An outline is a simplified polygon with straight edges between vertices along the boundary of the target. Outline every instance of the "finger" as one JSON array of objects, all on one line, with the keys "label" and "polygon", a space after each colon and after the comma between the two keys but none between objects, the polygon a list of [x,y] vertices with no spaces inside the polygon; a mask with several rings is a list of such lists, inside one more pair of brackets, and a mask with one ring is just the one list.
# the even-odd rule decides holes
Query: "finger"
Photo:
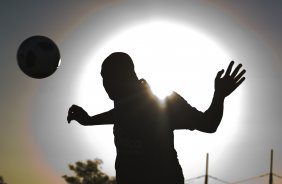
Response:
[{"label": "finger", "polygon": [[235,85],[235,89],[244,82],[245,78],[245,77],[241,78]]},{"label": "finger", "polygon": [[73,118],[72,116],[74,116],[72,114],[68,114],[67,119],[67,120],[69,124],[71,120],[72,122]]},{"label": "finger", "polygon": [[81,109],[81,107],[76,105],[72,105],[69,109],[69,113],[71,112],[78,111],[76,110]]},{"label": "finger", "polygon": [[231,76],[233,79],[235,77],[242,66],[242,64],[239,64],[232,73]]},{"label": "finger", "polygon": [[68,113],[67,120],[69,124],[71,120],[74,120],[74,112],[80,107],[76,105],[73,105],[69,108]]},{"label": "finger", "polygon": [[75,107],[71,106],[68,111],[68,115],[72,114],[75,110]]},{"label": "finger", "polygon": [[216,79],[220,79],[223,73],[224,73],[224,69],[223,69],[219,71],[216,76]]},{"label": "finger", "polygon": [[234,79],[234,80],[236,83],[239,79],[240,81],[240,79],[246,72],[246,70],[242,70]]},{"label": "finger", "polygon": [[226,75],[230,75],[232,68],[234,64],[234,61],[231,61],[226,71],[225,77]]},{"label": "finger", "polygon": [[75,107],[74,106],[76,105],[73,105],[69,108],[68,113],[69,115],[70,113],[71,112],[72,112]]},{"label": "finger", "polygon": [[74,104],[69,108],[72,109],[79,107],[80,106],[78,106]]}]

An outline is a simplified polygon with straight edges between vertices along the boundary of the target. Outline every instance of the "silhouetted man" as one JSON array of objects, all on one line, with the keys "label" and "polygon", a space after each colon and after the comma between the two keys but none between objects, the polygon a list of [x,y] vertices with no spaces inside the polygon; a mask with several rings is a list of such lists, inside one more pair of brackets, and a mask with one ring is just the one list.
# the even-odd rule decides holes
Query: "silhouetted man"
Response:
[{"label": "silhouetted man", "polygon": [[84,125],[90,125],[113,124],[114,128],[115,143],[117,154],[115,166],[116,170],[116,178],[118,184],[184,184],[184,179],[181,167],[178,161],[177,154],[174,147],[174,138],[173,131],[179,129],[199,130],[203,132],[212,133],[216,131],[222,118],[224,99],[236,89],[245,79],[243,76],[246,70],[239,71],[242,65],[240,64],[231,72],[234,61],[230,63],[224,76],[221,77],[225,70],[219,71],[215,79],[215,90],[212,102],[209,108],[204,113],[199,111],[190,105],[179,95],[175,92],[166,99],[164,104],[160,104],[159,100],[154,96],[145,80],[139,80],[134,70],[134,65],[129,55],[125,53],[118,52],[112,54],[106,58],[102,65],[101,73],[104,87],[110,99],[114,100],[114,109],[107,112],[90,117],[81,107],[74,105],[69,109],[67,121],[75,120]]}]

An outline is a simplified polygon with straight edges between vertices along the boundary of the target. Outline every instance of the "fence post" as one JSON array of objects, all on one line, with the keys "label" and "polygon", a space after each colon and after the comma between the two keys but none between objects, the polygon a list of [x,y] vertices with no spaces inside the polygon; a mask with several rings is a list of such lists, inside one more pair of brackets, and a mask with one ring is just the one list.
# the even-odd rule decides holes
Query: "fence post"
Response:
[{"label": "fence post", "polygon": [[209,159],[209,155],[207,152],[206,159],[206,168],[205,179],[205,183],[203,184],[208,184],[208,169]]},{"label": "fence post", "polygon": [[270,167],[269,180],[269,184],[273,184],[273,149],[271,149],[270,163]]}]

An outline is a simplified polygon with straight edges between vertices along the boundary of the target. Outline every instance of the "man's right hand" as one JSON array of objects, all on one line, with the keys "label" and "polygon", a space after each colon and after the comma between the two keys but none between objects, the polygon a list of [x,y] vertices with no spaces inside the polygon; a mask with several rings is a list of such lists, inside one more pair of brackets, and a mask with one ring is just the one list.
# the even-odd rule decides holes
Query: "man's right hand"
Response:
[{"label": "man's right hand", "polygon": [[87,124],[90,119],[90,117],[86,111],[81,107],[76,105],[72,105],[69,109],[67,119],[68,123],[69,123],[73,120],[74,120],[83,125]]}]

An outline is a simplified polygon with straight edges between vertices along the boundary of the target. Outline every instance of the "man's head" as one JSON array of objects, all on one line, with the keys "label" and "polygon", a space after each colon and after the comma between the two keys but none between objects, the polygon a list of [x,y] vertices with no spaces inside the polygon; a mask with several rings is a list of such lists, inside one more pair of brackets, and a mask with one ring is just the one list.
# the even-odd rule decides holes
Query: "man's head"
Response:
[{"label": "man's head", "polygon": [[137,83],[138,79],[134,70],[134,66],[133,62],[131,58],[128,54],[121,52],[117,52],[110,54],[104,61],[102,65],[102,67],[101,74],[103,78],[103,84],[105,89],[109,96],[112,100],[117,100],[121,98],[125,97],[131,93],[136,86],[136,81]]}]

